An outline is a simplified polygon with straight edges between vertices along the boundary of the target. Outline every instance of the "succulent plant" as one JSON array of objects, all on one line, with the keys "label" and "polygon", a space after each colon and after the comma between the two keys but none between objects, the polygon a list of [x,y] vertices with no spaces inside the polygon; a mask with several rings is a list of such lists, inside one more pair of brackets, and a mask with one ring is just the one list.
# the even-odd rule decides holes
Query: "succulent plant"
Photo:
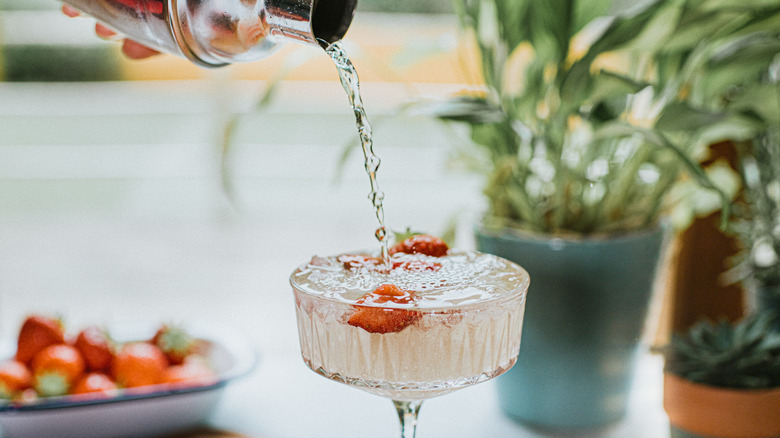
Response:
[{"label": "succulent plant", "polygon": [[780,334],[772,332],[769,327],[776,315],[768,312],[751,314],[735,324],[724,321],[716,323],[706,320],[702,320],[685,333],[673,335],[669,344],[659,349],[665,356],[665,372],[677,375],[690,381],[720,387],[751,389],[758,389],[780,387]]}]

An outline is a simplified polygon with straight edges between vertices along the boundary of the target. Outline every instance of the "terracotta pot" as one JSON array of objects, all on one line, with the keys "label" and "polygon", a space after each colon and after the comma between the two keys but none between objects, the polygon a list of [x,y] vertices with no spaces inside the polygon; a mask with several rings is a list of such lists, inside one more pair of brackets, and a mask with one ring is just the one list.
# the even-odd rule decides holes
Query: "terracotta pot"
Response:
[{"label": "terracotta pot", "polygon": [[691,434],[715,438],[773,438],[780,437],[780,388],[764,390],[745,390],[729,388],[720,388],[691,382],[672,374],[664,374],[664,408],[668,415],[671,426]]}]

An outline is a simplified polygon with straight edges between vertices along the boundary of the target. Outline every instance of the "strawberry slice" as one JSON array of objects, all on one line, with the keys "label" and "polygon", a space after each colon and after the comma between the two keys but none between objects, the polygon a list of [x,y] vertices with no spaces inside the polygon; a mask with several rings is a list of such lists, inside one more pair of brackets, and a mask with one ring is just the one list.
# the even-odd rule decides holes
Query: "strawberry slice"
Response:
[{"label": "strawberry slice", "polygon": [[447,254],[449,247],[441,238],[425,234],[416,234],[394,245],[389,251],[390,254],[402,253],[411,254],[422,254],[434,257],[441,257]]},{"label": "strawberry slice", "polygon": [[29,366],[34,357],[42,350],[51,345],[65,343],[64,329],[60,320],[42,315],[30,315],[23,323],[19,333],[17,350],[15,358],[20,362]]},{"label": "strawberry slice", "polygon": [[381,304],[390,302],[398,304],[412,304],[417,297],[410,291],[404,291],[392,284],[383,284],[372,292],[366,294],[357,300],[354,313],[348,318],[348,324],[361,328],[371,333],[384,334],[398,332],[419,320],[421,316],[420,312],[404,309],[366,306],[366,304]]}]

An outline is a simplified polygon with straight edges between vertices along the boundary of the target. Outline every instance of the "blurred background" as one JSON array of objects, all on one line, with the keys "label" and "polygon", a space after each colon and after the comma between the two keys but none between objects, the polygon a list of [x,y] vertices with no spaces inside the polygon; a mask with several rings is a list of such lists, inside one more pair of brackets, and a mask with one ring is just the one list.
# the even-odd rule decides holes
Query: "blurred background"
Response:
[{"label": "blurred background", "polygon": [[[91,17],[66,18],[56,0],[0,0],[0,334],[12,331],[28,309],[61,310],[77,296],[91,307],[88,313],[113,318],[123,314],[127,299],[162,303],[151,310],[175,316],[179,299],[194,296],[215,300],[213,304],[186,310],[205,314],[244,312],[243,318],[252,318],[257,307],[242,301],[266,295],[286,297],[286,292],[262,287],[270,275],[282,289],[291,262],[260,275],[262,264],[280,260],[272,254],[287,250],[296,264],[312,254],[372,247],[375,222],[367,196],[369,187],[356,141],[353,117],[331,61],[316,48],[287,44],[263,61],[206,70],[169,54],[135,62],[122,56],[118,42],[96,38]],[[451,146],[469,136],[430,118],[398,113],[403,104],[416,99],[441,100],[481,83],[479,59],[459,31],[451,0],[399,1],[361,0],[344,44],[361,77],[365,105],[374,127],[376,152],[383,161],[378,179],[385,198],[387,223],[392,230],[412,229],[440,234],[454,229],[458,247],[472,247],[471,224],[485,207],[480,176],[459,170]],[[669,310],[660,322],[664,337],[670,326],[686,327],[703,312],[716,316],[741,314],[739,291],[732,286],[725,299],[710,299],[722,261],[712,261],[713,270],[691,278],[677,289],[693,289],[706,278],[700,297],[678,297],[674,314]],[[703,234],[689,233],[687,239],[725,251],[713,257],[722,258],[736,251],[709,220]],[[704,249],[690,259],[714,254]],[[263,100],[274,83],[273,99]]]},{"label": "blurred background", "polygon": [[[294,308],[287,276],[313,255],[375,247],[376,218],[368,198],[369,184],[359,151],[342,160],[346,149],[355,145],[355,122],[332,62],[318,48],[288,45],[258,63],[206,70],[169,54],[135,62],[122,56],[119,43],[96,38],[91,17],[66,18],[55,0],[0,0],[0,337],[13,340],[23,319],[31,313],[60,315],[71,331],[92,324],[122,324],[139,320],[169,322],[216,321],[241,331],[260,356],[260,367],[245,384],[234,387],[216,415],[216,425],[258,437],[311,436],[312,427],[335,426],[322,437],[362,434],[368,426],[395,435],[398,422],[387,401],[328,381],[307,370],[300,359]],[[399,106],[410,98],[446,96],[470,84],[468,62],[457,51],[459,30],[448,0],[394,1],[361,0],[345,45],[361,77],[364,103],[375,128],[375,151],[383,161],[379,174],[389,228],[444,232],[456,218],[468,218],[481,208],[480,179],[448,166],[450,134],[430,118],[395,116]],[[309,422],[273,421],[267,412],[296,413],[300,400],[275,394],[305,392],[314,404],[343,394],[342,409],[378,412],[345,425],[344,418],[315,413]],[[439,420],[426,427],[446,433],[450,407],[428,408]],[[258,107],[271,82],[282,79],[270,104]],[[224,140],[228,125],[234,127],[229,143]],[[472,247],[470,235],[459,243]],[[246,414],[247,405],[260,416]]]},{"label": "blurred background", "polygon": [[[289,299],[285,279],[295,266],[313,254],[372,247],[375,221],[367,196],[369,187],[359,152],[340,158],[356,137],[353,117],[331,61],[318,48],[288,45],[263,61],[208,71],[170,54],[136,62],[122,57],[117,42],[100,40],[94,33],[94,19],[65,17],[54,0],[3,0],[0,17],[0,309],[2,334],[11,334],[27,311],[37,310],[66,313],[68,318],[211,317],[253,321],[264,299]],[[361,76],[365,105],[375,127],[377,153],[384,161],[378,178],[385,195],[387,222],[393,230],[412,228],[439,233],[456,217],[479,206],[479,183],[472,177],[447,169],[447,134],[437,123],[425,118],[391,117],[405,100],[422,96],[443,96],[468,85],[466,60],[457,54],[457,25],[447,0],[420,2],[361,1],[346,46]],[[270,105],[257,107],[271,80],[283,79]],[[149,303],[142,315],[128,314],[133,302]],[[224,140],[227,125],[235,127],[229,143]],[[180,301],[198,299],[200,306],[179,305]]]},{"label": "blurred background", "polygon": [[[263,61],[206,70],[169,54],[133,62],[121,55],[119,42],[97,38],[91,17],[66,18],[56,0],[0,0],[0,338],[13,338],[27,313],[60,314],[70,327],[140,320],[165,321],[214,321],[235,325],[260,352],[261,366],[250,385],[240,387],[219,412],[217,423],[265,437],[301,437],[317,422],[338,425],[331,436],[365,434],[364,426],[394,432],[396,419],[386,402],[328,382],[307,370],[300,360],[289,274],[312,256],[375,247],[376,218],[368,198],[369,184],[356,143],[355,121],[331,60],[317,48],[287,44]],[[450,0],[360,0],[356,16],[343,42],[360,76],[365,106],[374,127],[375,152],[382,160],[379,176],[388,228],[451,235],[457,248],[474,248],[472,228],[485,208],[482,177],[459,166],[452,145],[468,138],[468,130],[400,110],[409,101],[423,99],[443,100],[481,84],[480,61],[460,30]],[[719,280],[725,261],[737,251],[734,241],[718,230],[717,214],[698,220],[670,246],[679,271],[661,278],[655,294],[642,347],[666,340],[672,328],[688,327],[703,314],[734,319],[743,313],[742,290]],[[497,413],[491,392],[465,391],[429,404],[421,436],[482,436],[485,424],[494,436],[538,436]],[[349,426],[323,413],[312,413],[312,424],[265,425],[241,411],[248,400],[260,411],[294,412],[298,405],[293,398],[267,397],[285,391],[292,380],[321,400],[344,390],[345,411],[376,405],[382,419],[363,418]],[[661,358],[655,356],[642,361],[643,379],[626,423],[604,436],[658,437],[667,425],[660,401]],[[476,403],[491,414],[451,422],[450,407],[465,409]],[[266,377],[285,374],[291,377],[277,381]],[[697,252],[678,251],[683,243]]]}]

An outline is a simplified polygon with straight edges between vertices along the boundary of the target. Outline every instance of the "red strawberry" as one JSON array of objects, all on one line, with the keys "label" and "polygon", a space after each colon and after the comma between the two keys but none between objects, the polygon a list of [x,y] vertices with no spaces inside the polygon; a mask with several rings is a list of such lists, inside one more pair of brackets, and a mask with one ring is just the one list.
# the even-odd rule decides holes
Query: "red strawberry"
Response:
[{"label": "red strawberry", "polygon": [[169,366],[163,374],[162,382],[175,387],[185,387],[202,386],[216,383],[217,379],[217,375],[214,370],[210,367],[206,359],[197,355],[191,355],[182,364]]},{"label": "red strawberry", "polygon": [[441,239],[434,236],[423,234],[417,234],[406,239],[393,246],[389,251],[391,255],[397,253],[418,254],[422,254],[435,257],[440,257],[446,255],[449,249],[446,243]]},{"label": "red strawberry", "polygon": [[47,347],[54,344],[61,344],[65,342],[64,333],[64,329],[60,321],[56,319],[40,315],[32,315],[27,318],[22,325],[19,333],[16,360],[28,366],[35,355]]},{"label": "red strawberry", "polygon": [[112,343],[104,330],[95,326],[91,326],[86,328],[80,332],[73,345],[82,353],[88,370],[98,372],[106,373],[110,371],[114,355]]},{"label": "red strawberry", "polygon": [[188,355],[194,352],[197,346],[197,342],[187,331],[180,327],[168,325],[164,325],[158,329],[151,343],[157,346],[165,355],[168,360],[171,364],[181,364]]},{"label": "red strawberry", "polygon": [[34,387],[40,396],[55,396],[67,394],[73,383],[84,373],[86,366],[80,352],[73,346],[62,344],[55,344],[47,347],[38,353],[33,360],[32,365]]},{"label": "red strawberry", "polygon": [[77,380],[73,386],[71,393],[74,394],[92,394],[98,396],[110,396],[114,395],[117,389],[117,385],[108,375],[98,372],[92,372],[82,376],[81,378]]},{"label": "red strawberry", "polygon": [[8,360],[0,364],[0,399],[9,399],[14,397],[22,391],[32,386],[32,376],[28,368],[20,362],[13,360]]},{"label": "red strawberry", "polygon": [[421,316],[419,312],[405,309],[365,306],[365,304],[380,304],[390,302],[401,304],[412,304],[417,297],[411,292],[402,290],[393,284],[383,284],[374,291],[366,294],[357,300],[358,305],[354,306],[356,311],[347,319],[350,325],[362,328],[370,333],[377,333],[381,334],[398,332],[419,320]]},{"label": "red strawberry", "polygon": [[122,346],[118,351],[115,357],[112,368],[112,373],[115,380],[118,385],[124,387],[133,387],[158,384],[160,383],[165,369],[169,366],[168,362],[164,354],[158,347],[147,342],[130,342]]}]

